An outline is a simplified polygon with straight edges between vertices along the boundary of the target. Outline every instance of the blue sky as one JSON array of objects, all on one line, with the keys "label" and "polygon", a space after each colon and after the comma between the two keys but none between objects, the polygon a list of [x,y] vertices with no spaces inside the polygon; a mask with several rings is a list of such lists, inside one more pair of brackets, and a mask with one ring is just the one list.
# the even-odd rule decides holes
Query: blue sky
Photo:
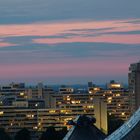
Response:
[{"label": "blue sky", "polygon": [[140,55],[140,7],[139,9],[140,1],[138,0],[95,0],[73,0],[69,1],[65,0],[11,0],[0,0],[0,64],[1,68],[0,71],[1,83],[16,81],[30,82],[32,83],[42,81],[46,83],[84,83],[93,80],[97,83],[103,83],[107,82],[111,79],[115,79],[122,82],[127,83],[127,76],[129,64],[140,60],[139,53]]}]

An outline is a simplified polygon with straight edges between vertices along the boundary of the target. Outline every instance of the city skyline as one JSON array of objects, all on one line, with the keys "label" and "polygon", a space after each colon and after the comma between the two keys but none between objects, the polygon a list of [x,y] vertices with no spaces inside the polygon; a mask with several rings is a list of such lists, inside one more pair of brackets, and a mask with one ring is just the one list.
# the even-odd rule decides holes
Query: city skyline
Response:
[{"label": "city skyline", "polygon": [[0,2],[0,68],[0,83],[8,83],[14,81],[28,82],[35,83],[41,81],[51,84],[64,83],[85,83],[88,81],[94,81],[98,84],[101,83],[105,83],[112,79],[122,82],[127,83],[128,78],[127,77],[129,65],[131,63],[138,62],[140,59],[139,55],[140,53],[140,8],[139,10],[140,1],[137,0],[134,2],[130,0],[119,1],[109,0],[105,1],[97,0],[90,0],[86,1],[82,0],[70,1],[60,0],[59,2],[56,0],[48,0],[47,2],[44,0],[38,1],[28,0],[20,1],[14,0],[12,1],[6,0]]}]

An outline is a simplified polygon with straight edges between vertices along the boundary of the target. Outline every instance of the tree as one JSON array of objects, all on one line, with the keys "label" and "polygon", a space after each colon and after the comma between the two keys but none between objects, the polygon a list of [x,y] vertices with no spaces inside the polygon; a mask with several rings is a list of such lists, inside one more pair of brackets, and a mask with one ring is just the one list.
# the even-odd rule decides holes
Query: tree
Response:
[{"label": "tree", "polygon": [[15,140],[31,140],[30,133],[28,129],[24,128],[20,130],[20,132],[19,130],[15,136]]},{"label": "tree", "polygon": [[11,140],[10,136],[7,134],[3,128],[0,128],[0,140]]},{"label": "tree", "polygon": [[68,131],[67,132],[67,127],[63,127],[62,130],[58,131],[59,140],[62,140],[64,138]]},{"label": "tree", "polygon": [[116,130],[122,125],[124,124],[124,121],[120,119],[115,117],[114,115],[108,115],[108,134],[110,134],[114,132]]},{"label": "tree", "polygon": [[52,127],[50,127],[46,130],[47,131],[43,133],[40,139],[41,140],[59,140],[58,132],[56,131],[54,127],[50,126]]}]

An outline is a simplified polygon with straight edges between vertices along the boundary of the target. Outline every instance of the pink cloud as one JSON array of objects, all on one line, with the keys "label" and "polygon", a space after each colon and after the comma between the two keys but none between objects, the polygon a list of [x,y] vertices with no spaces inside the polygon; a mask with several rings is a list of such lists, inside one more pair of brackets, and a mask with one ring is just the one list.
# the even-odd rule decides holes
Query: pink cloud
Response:
[{"label": "pink cloud", "polygon": [[[37,39],[33,40],[33,43],[43,43],[43,44],[47,43],[52,44],[57,43],[76,42],[105,42],[114,43],[133,44],[140,44],[140,35],[114,35],[109,35],[104,33],[109,32],[120,32],[135,31],[140,30],[140,24],[134,24],[128,21],[133,21],[133,19],[129,19],[125,20],[119,20],[99,21],[93,21],[81,22],[83,21],[77,22],[73,21],[69,22],[49,23],[35,23],[31,24],[15,25],[0,25],[0,37],[4,37],[23,36],[56,36],[62,33],[62,34],[69,33],[75,33],[78,35],[74,37],[64,38],[59,38]],[[95,37],[79,37],[79,35],[84,34],[88,35],[92,34],[93,35],[97,35],[97,33],[103,33],[105,34],[101,36],[101,34]],[[73,30],[77,30],[96,29],[103,29],[105,28],[108,30],[95,30],[94,32],[90,32],[90,30],[85,32],[78,32]],[[0,46],[9,46],[9,45],[13,46],[13,44],[1,42]]]},{"label": "pink cloud", "polygon": [[45,44],[52,44],[63,43],[78,42],[98,42],[113,43],[131,44],[140,44],[140,35],[101,35],[103,36],[93,37],[79,37],[63,38],[58,38],[48,39],[50,38],[46,39],[42,38],[43,39],[34,39],[33,41],[34,43]]},{"label": "pink cloud", "polygon": [[[140,30],[140,24],[126,23],[133,20],[129,20],[123,20],[101,21],[90,21],[84,22],[80,21],[74,22],[45,23],[41,23],[17,25],[0,25],[0,37],[12,37],[17,36],[15,37],[22,36],[56,36],[60,34],[71,33],[75,33],[78,35],[65,38],[48,38],[32,39],[33,43],[50,44],[62,43],[79,42],[102,42],[111,43],[134,44],[140,44],[140,35],[130,34],[132,35],[126,34],[121,35],[119,34],[104,34],[107,32],[120,32],[135,31]],[[0,77],[4,79],[15,78],[19,77],[22,81],[22,78],[27,77],[31,77],[31,78],[43,76],[42,77],[50,77],[81,76],[87,76],[116,75],[122,75],[127,73],[129,64],[134,60],[133,63],[139,58],[127,58],[120,61],[120,59],[112,60],[107,59],[102,61],[100,60],[94,60],[96,61],[86,59],[82,60],[76,60],[72,61],[72,57],[70,61],[66,60],[62,62],[53,63],[49,64],[50,63],[39,63],[41,64],[35,63],[29,64],[29,62],[24,62],[28,64],[16,64],[16,62],[13,64],[0,64]],[[6,42],[2,39],[0,39],[0,47],[14,46],[17,44]],[[91,34],[93,35],[99,33],[105,33],[102,35],[86,37],[81,37],[80,34],[86,35]],[[88,29],[103,29],[105,28],[108,30],[96,30],[93,32],[88,31]],[[85,32],[78,32],[73,30],[85,30]],[[59,54],[53,54],[54,56]],[[96,58],[91,57],[94,59]]]},{"label": "pink cloud", "polygon": [[120,63],[116,63],[114,62],[118,60],[111,61],[113,60],[95,61],[93,64],[93,60],[75,60],[74,62],[72,61],[62,62],[47,64],[44,63],[40,64],[17,64],[1,65],[0,73],[0,77],[2,78],[6,78],[8,75],[8,78],[21,77],[36,77],[40,76],[51,77],[56,77],[75,76],[88,76],[107,75],[117,75],[126,73],[128,70],[128,63],[130,62],[125,62],[124,64],[124,60]]},{"label": "pink cloud", "polygon": [[[140,24],[127,23],[128,21],[132,21],[131,19],[129,20],[118,20],[100,21],[93,21],[81,22],[83,21],[77,22],[72,21],[70,22],[49,23],[36,23],[30,24],[12,25],[0,25],[0,36],[21,36],[45,36],[54,35],[62,33],[66,33],[70,31],[70,30],[85,29],[97,29],[110,28],[114,28],[115,26],[115,29],[110,29],[107,31],[127,31],[140,30]],[[101,32],[103,31],[99,31],[97,32]]]},{"label": "pink cloud", "polygon": [[1,42],[0,40],[0,48],[5,47],[14,46],[18,45],[17,44],[5,42]]}]

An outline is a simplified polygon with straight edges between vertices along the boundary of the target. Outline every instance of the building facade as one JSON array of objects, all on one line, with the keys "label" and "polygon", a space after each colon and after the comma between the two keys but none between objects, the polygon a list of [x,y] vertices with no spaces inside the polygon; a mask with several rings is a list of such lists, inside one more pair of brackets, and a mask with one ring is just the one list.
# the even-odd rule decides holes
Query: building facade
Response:
[{"label": "building facade", "polygon": [[129,86],[130,96],[130,100],[131,112],[134,113],[140,106],[140,62],[136,63],[134,63],[130,65],[129,69],[128,80]]}]

